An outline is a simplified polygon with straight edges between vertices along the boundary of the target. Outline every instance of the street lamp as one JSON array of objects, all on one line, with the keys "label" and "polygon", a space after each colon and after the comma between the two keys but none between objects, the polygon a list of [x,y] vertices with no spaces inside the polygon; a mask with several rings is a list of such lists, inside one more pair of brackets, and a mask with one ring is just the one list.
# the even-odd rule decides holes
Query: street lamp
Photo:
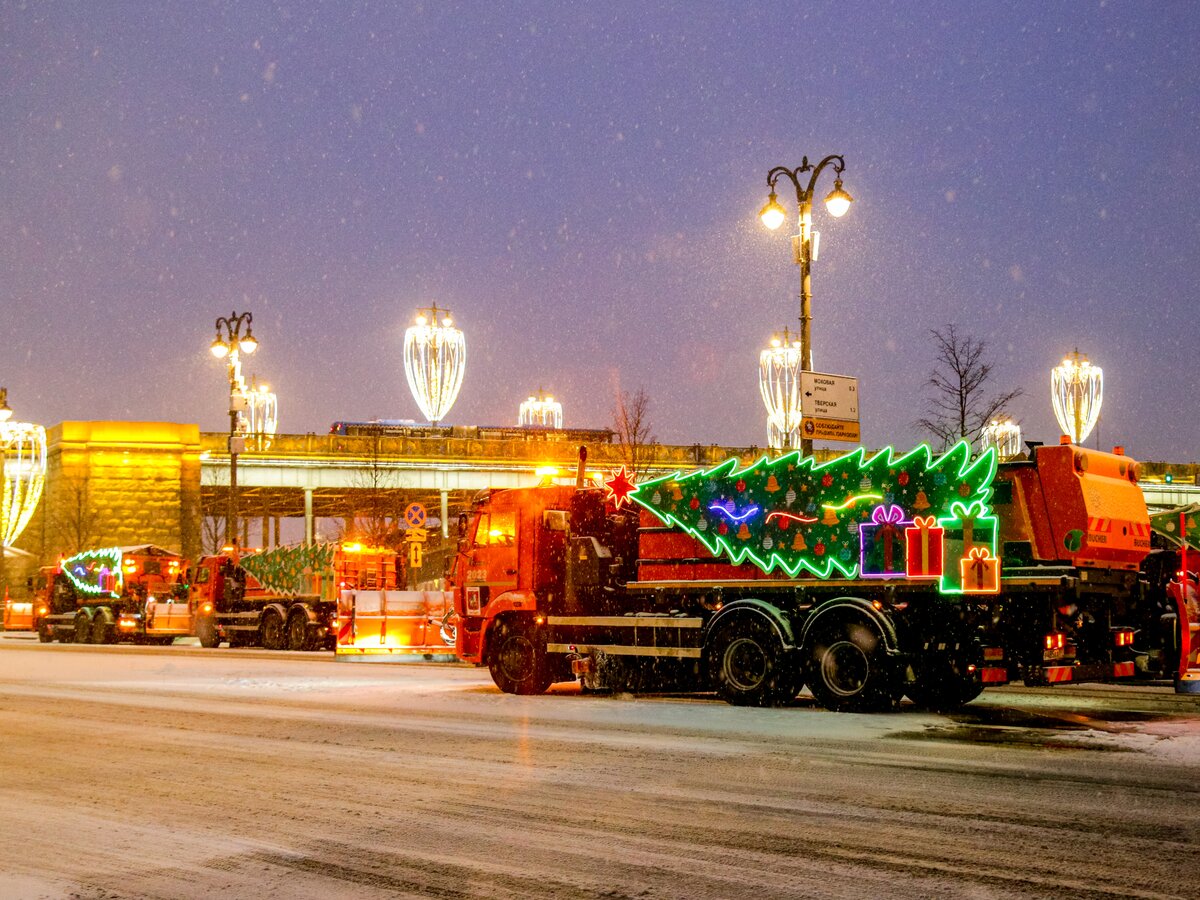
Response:
[{"label": "street lamp", "polygon": [[1103,396],[1103,376],[1101,367],[1094,365],[1076,349],[1051,371],[1052,406],[1063,434],[1069,435],[1072,444],[1081,445],[1098,422]]},{"label": "street lamp", "polygon": [[422,412],[431,424],[435,425],[442,420],[454,403],[461,387],[465,370],[465,338],[463,332],[455,326],[449,310],[438,308],[435,303],[431,308],[419,310],[414,324],[406,329],[403,350],[406,375],[410,389]]},{"label": "street lamp", "polygon": [[230,487],[226,529],[226,540],[237,552],[238,538],[237,456],[244,448],[244,438],[240,435],[239,419],[246,406],[246,399],[240,385],[240,353],[252,354],[257,349],[258,343],[251,332],[252,314],[248,311],[239,315],[234,311],[229,318],[219,317],[215,323],[216,336],[209,350],[218,359],[227,359],[230,390],[229,414],[230,418],[229,450],[230,458]]},{"label": "street lamp", "polygon": [[12,546],[28,524],[37,506],[43,490],[46,470],[46,436],[43,426],[30,423],[10,421],[13,412],[7,402],[7,388],[0,388],[0,583],[5,582],[3,570],[8,547]]},{"label": "street lamp", "polygon": [[768,447],[785,450],[793,449],[801,427],[801,403],[799,370],[800,346],[796,336],[785,327],[782,333],[773,335],[768,348],[761,351],[759,378],[760,391],[768,413]]},{"label": "street lamp", "polygon": [[[770,198],[759,214],[764,225],[771,230],[779,228],[787,218],[787,210],[778,202],[776,189],[779,178],[786,176],[795,187],[798,212],[798,233],[792,237],[794,261],[800,268],[801,281],[800,296],[800,371],[812,371],[811,320],[811,264],[818,257],[817,243],[820,235],[812,230],[812,203],[815,187],[819,177],[827,166],[832,166],[835,176],[835,187],[825,198],[826,209],[837,219],[847,212],[854,199],[843,189],[841,176],[845,166],[842,155],[828,155],[814,166],[804,156],[799,167],[791,169],[782,166],[771,169],[767,177]],[[812,454],[812,439],[801,438],[801,453],[806,456]],[[811,172],[806,184],[802,184],[801,176]]]}]

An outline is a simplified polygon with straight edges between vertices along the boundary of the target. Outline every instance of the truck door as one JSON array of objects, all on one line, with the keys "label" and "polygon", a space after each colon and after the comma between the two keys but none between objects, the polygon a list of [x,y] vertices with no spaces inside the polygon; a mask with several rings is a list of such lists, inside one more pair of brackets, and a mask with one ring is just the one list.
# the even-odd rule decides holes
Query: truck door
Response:
[{"label": "truck door", "polygon": [[474,542],[468,554],[465,594],[467,615],[478,615],[495,596],[518,587],[517,518],[515,509],[494,508],[480,514]]}]

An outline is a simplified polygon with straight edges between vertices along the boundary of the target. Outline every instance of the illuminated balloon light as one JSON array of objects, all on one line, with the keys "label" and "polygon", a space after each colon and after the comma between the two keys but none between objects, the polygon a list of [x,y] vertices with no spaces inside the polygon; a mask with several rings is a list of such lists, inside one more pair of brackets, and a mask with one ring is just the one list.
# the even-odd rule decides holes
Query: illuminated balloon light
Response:
[{"label": "illuminated balloon light", "polygon": [[1091,432],[1099,418],[1102,402],[1103,377],[1101,368],[1091,363],[1076,350],[1051,371],[1051,385],[1053,409],[1063,434],[1069,435],[1072,444],[1080,445]]},{"label": "illuminated balloon light", "polygon": [[785,327],[782,337],[778,335],[773,336],[770,347],[760,352],[759,384],[762,398],[768,414],[768,446],[772,448],[792,448],[799,445],[799,433],[802,420],[800,369],[801,363],[800,344]]},{"label": "illuminated balloon light", "polygon": [[465,340],[463,332],[454,326],[448,310],[439,310],[435,305],[429,309],[419,310],[415,324],[406,329],[404,344],[405,371],[409,387],[420,409],[431,424],[436,424],[443,419],[455,402],[462,384],[465,371]]},{"label": "illuminated balloon light", "polygon": [[261,452],[269,449],[278,427],[278,402],[276,393],[270,390],[267,384],[259,385],[253,377],[249,389],[245,394],[247,403],[246,412],[242,417],[246,430]]},{"label": "illuminated balloon light", "polygon": [[539,389],[537,396],[531,396],[521,403],[519,410],[518,426],[525,427],[529,426],[562,429],[563,416],[561,403],[554,400],[553,396],[547,396]]},{"label": "illuminated balloon light", "polygon": [[1021,454],[1022,436],[1020,426],[1007,417],[991,421],[981,430],[980,447],[982,452],[990,447],[995,448],[997,456],[1002,459],[1008,459]]},{"label": "illuminated balloon light", "polygon": [[0,499],[0,545],[11,546],[25,529],[35,510],[43,492],[46,470],[46,435],[43,426],[27,423],[0,422],[0,450],[3,460],[3,468],[0,479],[1,494]]}]

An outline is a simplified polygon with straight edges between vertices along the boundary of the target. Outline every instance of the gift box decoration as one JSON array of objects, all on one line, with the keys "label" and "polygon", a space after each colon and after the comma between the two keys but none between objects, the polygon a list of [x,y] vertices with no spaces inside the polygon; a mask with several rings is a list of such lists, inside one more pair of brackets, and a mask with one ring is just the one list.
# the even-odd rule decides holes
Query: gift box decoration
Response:
[{"label": "gift box decoration", "polygon": [[988,548],[976,546],[971,549],[968,557],[960,560],[960,570],[963,593],[999,593],[999,560],[992,556]]},{"label": "gift box decoration", "polygon": [[938,523],[945,531],[943,538],[943,571],[939,588],[942,593],[961,593],[963,589],[961,562],[970,559],[972,549],[986,548],[990,557],[997,558],[996,548],[997,538],[997,518],[986,515],[984,506],[980,503],[965,504],[955,503],[951,507],[951,517],[938,518]]},{"label": "gift box decoration", "polygon": [[945,529],[937,525],[936,517],[931,516],[916,516],[910,526],[905,529],[905,541],[906,575],[910,578],[939,578],[943,572],[943,542]]},{"label": "gift box decoration", "polygon": [[906,573],[904,528],[911,523],[904,521],[903,509],[895,505],[880,505],[873,510],[871,521],[862,523],[859,528],[861,553],[860,570],[862,577],[879,578],[904,577]]}]

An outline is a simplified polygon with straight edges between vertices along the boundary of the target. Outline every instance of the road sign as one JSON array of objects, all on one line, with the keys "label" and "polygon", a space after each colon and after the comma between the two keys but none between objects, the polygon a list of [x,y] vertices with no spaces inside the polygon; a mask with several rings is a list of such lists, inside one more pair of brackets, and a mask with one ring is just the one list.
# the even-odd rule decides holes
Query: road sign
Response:
[{"label": "road sign", "polygon": [[856,443],[860,442],[860,427],[858,422],[838,419],[826,419],[806,416],[802,419],[801,434],[803,438],[824,440],[841,441]]},{"label": "road sign", "polygon": [[839,420],[858,423],[859,419],[858,396],[858,384],[857,377],[802,371],[800,375],[802,397],[801,404],[803,415],[818,420]]},{"label": "road sign", "polygon": [[405,519],[407,524],[411,527],[420,527],[424,525],[427,517],[426,510],[422,504],[414,502],[407,507],[405,513]]}]

